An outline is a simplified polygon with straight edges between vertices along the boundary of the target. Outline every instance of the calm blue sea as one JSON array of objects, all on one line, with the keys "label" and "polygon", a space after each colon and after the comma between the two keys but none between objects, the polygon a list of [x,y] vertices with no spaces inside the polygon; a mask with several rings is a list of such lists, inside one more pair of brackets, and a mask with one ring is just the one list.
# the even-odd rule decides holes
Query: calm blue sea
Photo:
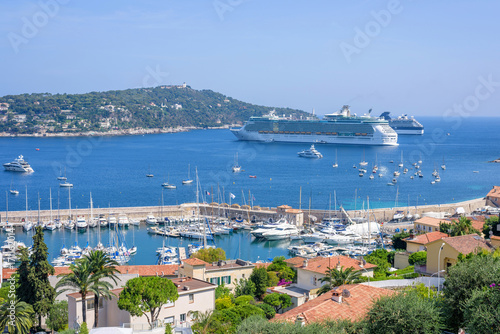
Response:
[{"label": "calm blue sea", "polygon": [[[0,171],[0,211],[5,211],[6,203],[5,196],[9,196],[9,210],[25,210],[25,187],[28,191],[29,210],[37,210],[37,194],[40,195],[42,209],[49,209],[49,189],[52,189],[53,207],[68,208],[68,190],[60,187],[57,178],[62,172],[74,186],[71,191],[72,207],[89,207],[89,195],[91,191],[95,207],[134,206],[158,205],[163,191],[164,205],[195,201],[196,184],[182,186],[181,181],[187,177],[189,164],[192,179],[197,168],[200,181],[206,201],[229,201],[229,193],[235,194],[234,203],[244,204],[253,199],[253,205],[274,206],[286,204],[296,207],[322,209],[328,208],[329,198],[335,192],[338,203],[349,209],[360,208],[368,196],[372,207],[393,207],[398,194],[399,205],[431,204],[462,201],[484,196],[492,186],[500,184],[500,165],[487,162],[499,158],[500,118],[470,118],[459,121],[423,117],[418,119],[425,125],[425,136],[400,136],[398,147],[376,147],[315,145],[325,158],[317,160],[298,158],[297,152],[309,147],[303,144],[237,142],[229,130],[200,130],[183,133],[138,136],[51,138],[0,138],[0,162],[9,162],[22,153],[35,170],[31,175]],[[220,237],[219,242],[233,259],[239,252],[243,258],[254,260],[287,253],[285,244],[254,243],[247,234],[242,233],[232,238]],[[386,186],[401,159],[401,153],[406,167],[421,159],[424,178],[409,179],[413,172],[401,176],[396,186]],[[136,256],[137,263],[153,263],[151,251],[161,245],[162,238],[149,236],[142,230],[136,230],[136,244],[152,250]],[[370,180],[367,175],[360,177],[353,166],[364,159],[369,162],[368,170],[376,161],[385,177]],[[60,248],[64,234],[66,244],[78,234],[66,231],[47,232],[49,248]],[[244,171],[238,174],[231,173],[237,151],[239,163]],[[438,167],[442,182],[431,185],[431,174]],[[168,181],[177,185],[177,190],[162,190],[161,183]],[[11,187],[21,191],[17,197],[6,193]],[[80,244],[87,240],[86,234],[79,234]],[[339,168],[332,168],[337,153]],[[439,170],[443,160],[447,167],[445,171]],[[127,230],[127,238],[131,244],[131,230]],[[145,176],[149,171],[155,175],[152,179]],[[246,240],[243,249],[238,250],[242,240]],[[147,242],[151,239],[156,240],[154,244]]]}]

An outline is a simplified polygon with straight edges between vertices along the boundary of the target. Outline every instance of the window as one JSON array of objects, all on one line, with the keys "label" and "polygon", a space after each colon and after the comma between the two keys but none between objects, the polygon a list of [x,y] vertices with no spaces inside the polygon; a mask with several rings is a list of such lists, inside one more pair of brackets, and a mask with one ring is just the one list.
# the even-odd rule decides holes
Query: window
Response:
[{"label": "window", "polygon": [[217,285],[218,283],[218,278],[216,277],[214,278],[210,278],[210,283],[215,284]]},{"label": "window", "polygon": [[194,294],[189,294],[189,303],[194,303]]},{"label": "window", "polygon": [[185,322],[186,320],[186,314],[184,313],[185,314],[181,314],[180,317],[180,322]]},{"label": "window", "polygon": [[173,307],[175,304],[175,302],[168,301],[165,305],[165,308]]},{"label": "window", "polygon": [[245,274],[243,272],[242,277],[243,278],[245,278]]},{"label": "window", "polygon": [[173,324],[174,322],[174,316],[172,316],[170,317],[164,318],[164,323],[167,324]]},{"label": "window", "polygon": [[94,300],[93,298],[91,299],[87,299],[87,310],[91,310],[94,309]]},{"label": "window", "polygon": [[223,276],[222,279],[222,283],[225,284],[231,284],[231,276]]}]

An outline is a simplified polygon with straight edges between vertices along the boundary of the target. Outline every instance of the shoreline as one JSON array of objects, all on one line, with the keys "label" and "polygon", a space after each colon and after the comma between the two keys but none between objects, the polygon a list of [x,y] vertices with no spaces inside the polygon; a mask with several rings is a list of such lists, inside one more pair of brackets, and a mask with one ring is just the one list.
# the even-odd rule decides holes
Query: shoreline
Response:
[{"label": "shoreline", "polygon": [[136,128],[113,130],[104,132],[88,131],[68,132],[46,133],[16,134],[4,132],[0,132],[0,138],[32,137],[39,138],[69,137],[101,137],[116,136],[137,135],[154,134],[173,133],[188,132],[194,130],[201,130],[206,129],[210,130],[215,129],[229,129],[232,127],[240,125],[235,124],[227,124],[219,127],[204,127],[188,126],[182,127],[182,126],[166,128],[153,128],[149,129],[143,128]]}]

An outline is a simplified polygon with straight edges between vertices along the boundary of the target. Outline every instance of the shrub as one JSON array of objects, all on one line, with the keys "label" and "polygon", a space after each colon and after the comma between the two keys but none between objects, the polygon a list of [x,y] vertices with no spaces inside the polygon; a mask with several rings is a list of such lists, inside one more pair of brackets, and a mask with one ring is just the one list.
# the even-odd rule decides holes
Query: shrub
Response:
[{"label": "shrub", "polygon": [[421,251],[413,253],[409,256],[409,260],[408,261],[410,265],[424,265],[426,264],[427,256],[427,252],[425,251]]},{"label": "shrub", "polygon": [[250,295],[244,295],[237,297],[235,300],[235,304],[238,305],[249,304],[254,301],[254,297]]},{"label": "shrub", "polygon": [[256,306],[260,308],[261,308],[264,312],[267,319],[271,319],[275,316],[276,312],[274,308],[270,305],[265,303],[261,303]]},{"label": "shrub", "polygon": [[89,334],[89,332],[86,322],[83,322],[80,327],[79,332],[79,334]]},{"label": "shrub", "polygon": [[231,300],[230,296],[226,296],[215,300],[215,309],[218,310],[222,310],[230,308],[232,308],[234,305]]}]

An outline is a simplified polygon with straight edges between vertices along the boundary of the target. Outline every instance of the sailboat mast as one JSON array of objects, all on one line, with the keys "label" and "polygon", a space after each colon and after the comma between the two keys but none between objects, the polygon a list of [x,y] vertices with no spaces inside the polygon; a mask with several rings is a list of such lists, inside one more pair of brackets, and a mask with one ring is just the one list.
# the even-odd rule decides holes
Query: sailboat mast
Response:
[{"label": "sailboat mast", "polygon": [[8,223],[8,193],[6,190],[6,223]]},{"label": "sailboat mast", "polygon": [[302,186],[300,186],[299,191],[299,210],[301,210],[301,206],[302,190]]},{"label": "sailboat mast", "polygon": [[68,187],[68,191],[69,197],[68,196],[69,202],[69,220],[73,219],[72,218],[71,209],[71,191],[70,193],[71,187]]},{"label": "sailboat mast", "polygon": [[38,218],[37,222],[39,226],[40,224],[40,199],[39,192],[37,193],[38,199]]},{"label": "sailboat mast", "polygon": [[51,188],[49,188],[49,192],[50,208],[50,220],[51,224],[53,220],[52,209],[52,201],[51,192]]},{"label": "sailboat mast", "polygon": [[27,188],[27,184],[25,187],[25,191],[26,207],[26,213],[25,222],[28,222],[28,199]]}]

